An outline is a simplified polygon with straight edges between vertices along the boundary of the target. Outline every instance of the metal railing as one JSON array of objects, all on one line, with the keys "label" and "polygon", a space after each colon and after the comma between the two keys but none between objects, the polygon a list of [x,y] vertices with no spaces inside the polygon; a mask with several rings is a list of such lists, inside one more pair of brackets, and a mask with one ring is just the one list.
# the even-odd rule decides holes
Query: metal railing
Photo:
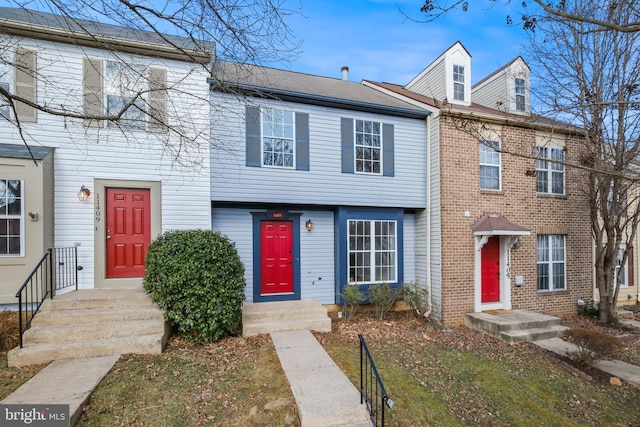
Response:
[{"label": "metal railing", "polygon": [[76,246],[67,248],[49,248],[42,258],[17,292],[19,321],[19,340],[20,348],[23,348],[23,334],[29,328],[34,317],[46,299],[52,298],[57,290],[73,286],[78,290],[78,281],[77,250]]},{"label": "metal railing", "polygon": [[360,342],[360,386],[361,404],[365,403],[370,416],[371,421],[374,426],[385,426],[385,407],[393,408],[394,403],[388,396],[371,355],[362,334],[358,334]]}]

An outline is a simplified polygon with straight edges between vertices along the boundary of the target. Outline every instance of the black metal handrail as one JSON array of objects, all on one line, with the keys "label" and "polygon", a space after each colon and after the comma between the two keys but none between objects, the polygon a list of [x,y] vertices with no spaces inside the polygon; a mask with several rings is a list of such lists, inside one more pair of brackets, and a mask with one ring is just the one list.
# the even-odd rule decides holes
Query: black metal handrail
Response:
[{"label": "black metal handrail", "polygon": [[77,247],[69,248],[49,248],[42,258],[17,292],[18,304],[19,340],[20,348],[23,348],[23,334],[31,325],[33,319],[45,300],[53,297],[57,290],[73,286],[78,289]]},{"label": "black metal handrail", "polygon": [[360,386],[361,404],[365,403],[370,416],[371,421],[374,426],[385,426],[385,406],[392,410],[394,403],[388,396],[371,355],[362,334],[358,334],[360,342]]}]

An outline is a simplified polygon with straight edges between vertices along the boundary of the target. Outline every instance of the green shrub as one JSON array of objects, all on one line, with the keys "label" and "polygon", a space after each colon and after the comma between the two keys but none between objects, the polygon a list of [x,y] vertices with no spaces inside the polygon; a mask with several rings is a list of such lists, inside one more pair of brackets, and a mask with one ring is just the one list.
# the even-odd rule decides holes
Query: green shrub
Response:
[{"label": "green shrub", "polygon": [[609,335],[602,331],[576,327],[568,329],[564,333],[564,338],[576,345],[576,350],[567,354],[580,366],[587,367],[591,366],[597,361],[605,357],[612,355],[622,344],[616,337]]},{"label": "green shrub", "polygon": [[416,314],[420,316],[425,314],[428,308],[428,291],[417,283],[403,283],[399,290],[399,296],[406,302],[408,310],[407,311],[407,316],[411,317]]},{"label": "green shrub", "polygon": [[147,253],[145,262],[146,270],[143,280],[144,288],[154,302],[166,311],[165,318],[176,327],[179,332],[194,342],[213,342],[238,332],[240,327],[241,313],[245,287],[244,268],[234,244],[221,234],[207,230],[177,230],[166,232],[152,242]]},{"label": "green shrub", "polygon": [[344,320],[348,322],[353,316],[359,304],[365,300],[365,296],[359,291],[359,286],[354,284],[350,285],[346,285],[340,295],[342,297],[343,303]]},{"label": "green shrub", "polygon": [[382,320],[384,315],[392,306],[396,300],[396,293],[387,282],[382,284],[377,284],[371,285],[368,291],[369,302],[375,306],[376,315],[378,319]]},{"label": "green shrub", "polygon": [[599,304],[592,299],[591,299],[581,305],[578,305],[578,314],[582,316],[589,317],[599,317]]}]

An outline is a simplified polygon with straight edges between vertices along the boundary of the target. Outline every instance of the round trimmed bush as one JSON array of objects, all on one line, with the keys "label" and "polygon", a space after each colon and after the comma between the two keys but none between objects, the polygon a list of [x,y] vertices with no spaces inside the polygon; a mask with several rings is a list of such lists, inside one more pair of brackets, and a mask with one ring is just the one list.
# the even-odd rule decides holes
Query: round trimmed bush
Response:
[{"label": "round trimmed bush", "polygon": [[157,238],[150,244],[145,261],[146,272],[143,281],[144,288],[154,302],[166,311],[165,319],[174,325],[181,334],[194,342],[214,342],[239,332],[245,285],[244,267],[239,257],[234,243],[221,234],[207,230],[175,230],[166,232]]}]

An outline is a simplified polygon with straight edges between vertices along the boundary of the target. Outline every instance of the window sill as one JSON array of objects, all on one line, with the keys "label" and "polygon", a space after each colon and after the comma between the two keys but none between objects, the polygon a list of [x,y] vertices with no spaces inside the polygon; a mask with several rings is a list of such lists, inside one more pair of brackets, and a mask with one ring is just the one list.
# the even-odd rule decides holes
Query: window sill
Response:
[{"label": "window sill", "polygon": [[502,190],[496,190],[484,189],[480,189],[480,194],[487,195],[504,195],[504,191]]},{"label": "window sill", "polygon": [[566,194],[562,194],[542,193],[538,193],[537,191],[536,195],[539,197],[543,198],[556,199],[560,199],[564,200],[568,199],[568,196]]},{"label": "window sill", "polygon": [[553,296],[564,295],[569,294],[569,290],[565,289],[561,290],[554,290],[550,291],[544,290],[538,290],[538,295],[545,296]]}]

